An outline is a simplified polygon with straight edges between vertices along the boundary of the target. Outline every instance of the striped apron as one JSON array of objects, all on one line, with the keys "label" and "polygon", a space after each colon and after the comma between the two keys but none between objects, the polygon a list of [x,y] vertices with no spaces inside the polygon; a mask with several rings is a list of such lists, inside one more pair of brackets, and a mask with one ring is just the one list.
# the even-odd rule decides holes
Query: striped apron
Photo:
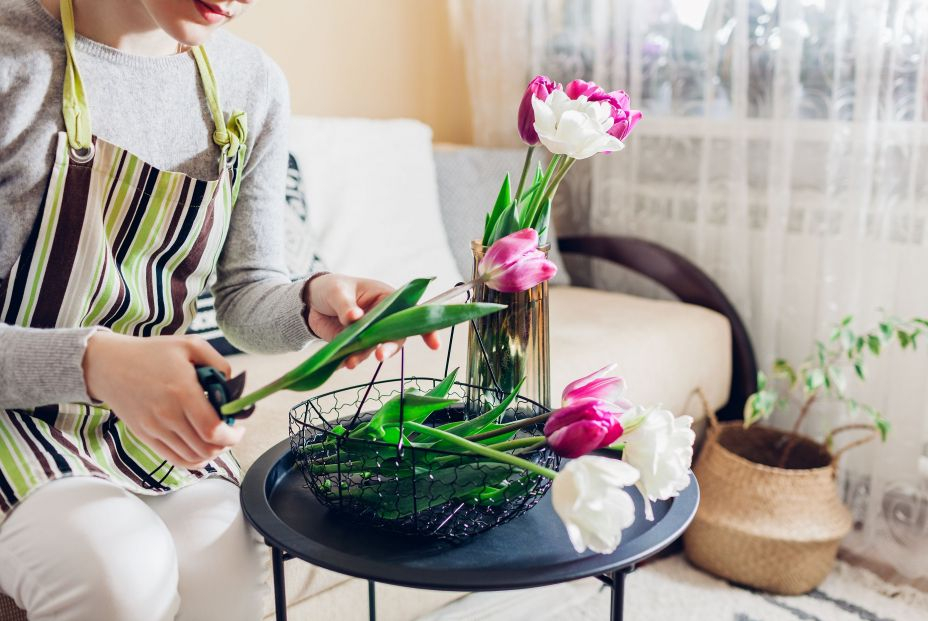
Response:
[{"label": "striped apron", "polygon": [[[5,324],[37,328],[106,327],[118,333],[143,337],[184,332],[196,313],[196,300],[214,269],[227,233],[245,158],[246,125],[244,113],[234,113],[226,123],[219,101],[215,78],[203,48],[192,49],[215,130],[213,135],[219,162],[217,180],[203,181],[179,173],[159,170],[123,149],[92,135],[89,112],[74,53],[74,26],[71,0],[60,0],[67,61],[62,106],[66,131],[58,133],[55,157],[43,205],[22,252],[0,287],[0,318]],[[217,476],[238,483],[241,469],[232,454],[225,453],[201,469],[191,470],[170,465],[124,426],[118,416],[101,404],[73,403],[44,406],[27,410],[0,410],[0,523],[20,501],[47,482],[67,476],[91,476],[106,479],[136,494],[159,494],[175,490],[203,478]]]}]

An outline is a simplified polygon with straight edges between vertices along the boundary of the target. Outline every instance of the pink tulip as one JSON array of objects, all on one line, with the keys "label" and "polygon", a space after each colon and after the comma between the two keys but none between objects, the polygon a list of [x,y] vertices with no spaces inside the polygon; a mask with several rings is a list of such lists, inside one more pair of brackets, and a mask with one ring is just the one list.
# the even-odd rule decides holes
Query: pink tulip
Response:
[{"label": "pink tulip", "polygon": [[621,90],[608,93],[595,83],[581,80],[575,80],[566,87],[565,91],[569,98],[576,100],[583,96],[594,102],[605,101],[610,104],[613,121],[613,125],[607,132],[613,136],[623,142],[642,117],[641,111],[630,109],[630,100],[627,94]]},{"label": "pink tulip", "polygon": [[616,405],[601,399],[587,398],[578,400],[552,413],[545,424],[544,431],[548,443],[555,452],[564,457],[573,458],[583,456],[596,449],[608,446],[617,440],[624,432],[619,420],[622,410]]},{"label": "pink tulip", "polygon": [[539,142],[539,137],[534,127],[535,115],[532,103],[533,96],[545,102],[552,91],[562,89],[561,85],[556,83],[546,76],[539,75],[534,78],[528,86],[521,102],[518,115],[518,124],[520,136],[524,142],[530,146],[536,146]]},{"label": "pink tulip", "polygon": [[490,288],[500,292],[509,293],[525,291],[553,277],[558,269],[538,248],[538,233],[533,229],[527,228],[501,238],[492,245],[478,264],[478,280],[483,282]]},{"label": "pink tulip", "polygon": [[626,387],[624,379],[606,375],[616,368],[617,364],[612,364],[567,385],[562,394],[562,405],[567,406],[582,399],[593,398],[604,400],[619,406],[623,411],[633,407],[632,403],[623,398]]}]

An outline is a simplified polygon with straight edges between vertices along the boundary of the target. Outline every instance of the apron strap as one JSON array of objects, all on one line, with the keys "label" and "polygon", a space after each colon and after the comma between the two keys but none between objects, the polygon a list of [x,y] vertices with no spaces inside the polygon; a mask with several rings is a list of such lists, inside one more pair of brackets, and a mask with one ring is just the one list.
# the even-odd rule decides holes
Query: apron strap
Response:
[{"label": "apron strap", "polygon": [[[66,55],[66,64],[63,90],[62,107],[63,118],[70,147],[78,152],[91,148],[92,139],[91,118],[86,96],[75,56],[75,26],[73,6],[73,0],[60,0],[60,8]],[[212,136],[213,140],[222,150],[222,164],[243,154],[247,136],[247,118],[245,113],[241,111],[233,112],[226,123],[219,98],[216,80],[205,50],[201,45],[191,50],[196,62],[206,96],[209,109],[215,128]]]},{"label": "apron strap", "polygon": [[62,103],[62,113],[70,147],[78,151],[90,148],[92,139],[90,112],[74,53],[75,31],[73,7],[72,0],[60,0],[60,10],[65,44],[66,62]]},{"label": "apron strap", "polygon": [[214,143],[221,147],[224,154],[233,159],[245,144],[247,136],[247,115],[241,111],[236,111],[231,114],[228,122],[226,122],[219,99],[218,89],[215,77],[204,46],[197,46],[191,50],[197,65],[206,97],[210,113],[214,122],[215,130],[212,136]]}]

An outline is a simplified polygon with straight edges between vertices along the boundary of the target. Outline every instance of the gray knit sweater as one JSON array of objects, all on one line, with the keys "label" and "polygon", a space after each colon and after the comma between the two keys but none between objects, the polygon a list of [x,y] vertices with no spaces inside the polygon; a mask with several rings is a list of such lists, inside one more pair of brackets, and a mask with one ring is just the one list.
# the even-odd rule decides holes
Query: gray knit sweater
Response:
[{"label": "gray knit sweater", "polygon": [[[217,79],[224,111],[245,110],[248,116],[248,158],[228,237],[219,261],[215,292],[218,322],[231,342],[246,350],[273,353],[299,349],[312,338],[303,318],[302,282],[290,283],[282,253],[281,211],[284,207],[287,154],[286,137],[289,111],[287,83],[278,67],[259,49],[221,31],[206,45]],[[53,160],[56,132],[62,131],[61,89],[65,59],[60,23],[33,0],[4,0],[0,16],[0,280],[6,279],[36,220]],[[77,58],[88,95],[94,134],[125,148],[161,169],[175,170],[200,178],[215,178],[218,149],[211,140],[212,124],[193,59],[189,54],[152,58],[129,55],[78,36]],[[30,407],[47,404],[88,400],[82,369],[84,349],[92,329],[26,329],[0,324],[0,407]]]}]

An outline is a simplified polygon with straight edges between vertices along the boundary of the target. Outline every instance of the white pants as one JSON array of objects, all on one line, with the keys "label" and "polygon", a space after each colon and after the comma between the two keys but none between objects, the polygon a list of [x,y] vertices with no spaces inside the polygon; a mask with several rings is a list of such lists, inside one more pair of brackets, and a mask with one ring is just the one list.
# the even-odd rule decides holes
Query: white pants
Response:
[{"label": "white pants", "polygon": [[227,481],[212,478],[162,496],[137,496],[101,479],[74,477],[50,482],[25,499],[0,526],[0,591],[11,596],[33,621],[158,621],[174,619],[189,621],[255,621],[261,618],[268,556],[257,535],[244,521],[240,507],[238,488]]}]

